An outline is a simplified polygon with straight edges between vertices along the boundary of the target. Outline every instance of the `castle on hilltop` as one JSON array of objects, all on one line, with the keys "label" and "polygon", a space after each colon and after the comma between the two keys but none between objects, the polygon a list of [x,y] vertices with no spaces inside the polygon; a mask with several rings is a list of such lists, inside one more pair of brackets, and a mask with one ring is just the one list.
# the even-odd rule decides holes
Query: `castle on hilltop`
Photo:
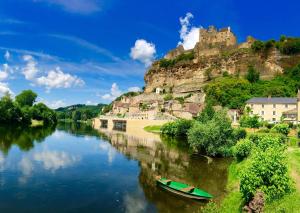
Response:
[{"label": "castle on hilltop", "polygon": [[226,50],[236,48],[250,48],[255,39],[249,36],[246,42],[239,44],[237,43],[237,39],[233,32],[232,32],[230,27],[223,28],[219,30],[213,26],[210,26],[208,29],[202,28],[199,29],[199,41],[192,50],[185,50],[183,46],[181,45],[167,53],[164,58],[167,59],[173,59],[182,54],[189,52],[194,51],[197,58],[205,56],[211,56],[220,54],[222,50]]}]

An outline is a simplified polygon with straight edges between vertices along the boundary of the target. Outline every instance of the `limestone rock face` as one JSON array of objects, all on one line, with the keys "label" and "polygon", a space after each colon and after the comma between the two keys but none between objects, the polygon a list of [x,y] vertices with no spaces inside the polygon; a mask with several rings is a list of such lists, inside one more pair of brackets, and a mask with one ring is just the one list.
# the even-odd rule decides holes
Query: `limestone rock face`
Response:
[{"label": "limestone rock face", "polygon": [[[194,60],[183,60],[167,67],[160,67],[160,61],[154,62],[147,72],[144,78],[146,84],[145,93],[151,93],[157,87],[163,88],[167,91],[172,87],[172,91],[177,93],[193,91],[200,91],[203,86],[213,78],[223,75],[224,72],[235,75],[246,75],[249,65],[253,65],[260,73],[262,79],[268,79],[279,73],[282,73],[285,68],[289,68],[299,63],[300,56],[284,56],[275,48],[270,49],[268,52],[260,53],[255,53],[251,50],[251,46],[255,40],[254,38],[249,36],[246,42],[239,44],[236,43],[236,38],[229,27],[218,31],[213,26],[208,29],[200,29],[200,39],[193,50],[194,54]],[[183,51],[183,47],[181,46],[176,49],[171,51],[165,58],[170,60],[175,59],[180,54],[191,52],[191,50]]]}]

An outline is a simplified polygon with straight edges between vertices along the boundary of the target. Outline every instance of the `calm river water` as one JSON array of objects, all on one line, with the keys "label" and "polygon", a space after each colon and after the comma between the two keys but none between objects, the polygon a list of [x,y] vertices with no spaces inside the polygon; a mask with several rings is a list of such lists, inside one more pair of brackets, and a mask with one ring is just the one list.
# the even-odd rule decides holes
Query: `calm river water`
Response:
[{"label": "calm river water", "polygon": [[155,185],[155,176],[158,175],[197,186],[207,191],[215,196],[216,201],[221,200],[224,195],[227,177],[227,169],[230,161],[222,159],[212,159],[191,155],[185,147],[179,147],[177,141],[161,138],[157,135],[142,137],[132,136],[117,132],[111,133],[101,133],[89,126],[76,124],[60,124],[55,128],[31,128],[27,129],[0,127],[0,212],[78,212],[168,212],[197,212],[204,203],[181,198],[160,189]]}]

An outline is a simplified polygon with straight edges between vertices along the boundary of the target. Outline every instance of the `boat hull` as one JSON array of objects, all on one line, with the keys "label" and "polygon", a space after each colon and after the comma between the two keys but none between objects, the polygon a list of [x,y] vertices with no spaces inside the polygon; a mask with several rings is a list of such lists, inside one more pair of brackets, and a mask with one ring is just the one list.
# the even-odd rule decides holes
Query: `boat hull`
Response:
[{"label": "boat hull", "polygon": [[158,181],[157,180],[157,185],[165,190],[177,195],[188,198],[196,200],[207,200],[211,198],[209,198],[196,195],[194,195],[187,193],[174,189],[171,188],[163,184]]}]

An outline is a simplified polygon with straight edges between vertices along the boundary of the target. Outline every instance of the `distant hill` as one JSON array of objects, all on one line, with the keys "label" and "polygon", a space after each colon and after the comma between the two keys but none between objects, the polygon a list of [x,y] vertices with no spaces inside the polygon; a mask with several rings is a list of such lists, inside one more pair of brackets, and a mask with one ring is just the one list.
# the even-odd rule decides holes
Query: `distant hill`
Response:
[{"label": "distant hill", "polygon": [[71,119],[76,121],[81,120],[86,120],[91,119],[96,117],[100,114],[102,113],[102,109],[106,106],[108,105],[104,104],[92,105],[79,104],[75,104],[77,105],[73,105],[65,107],[61,107],[55,110],[57,112],[58,118],[58,119],[62,120],[63,119]]}]

